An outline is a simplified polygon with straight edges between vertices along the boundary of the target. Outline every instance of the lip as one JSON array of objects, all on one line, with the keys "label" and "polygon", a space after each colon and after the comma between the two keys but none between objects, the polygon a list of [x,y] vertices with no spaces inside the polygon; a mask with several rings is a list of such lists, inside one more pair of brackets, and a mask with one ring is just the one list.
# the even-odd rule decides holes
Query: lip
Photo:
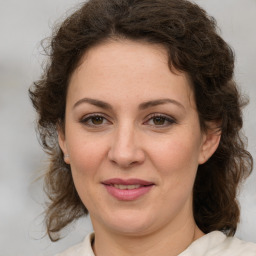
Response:
[{"label": "lip", "polygon": [[[105,187],[109,194],[115,198],[122,201],[132,201],[137,199],[148,193],[155,184],[151,182],[139,179],[128,179],[126,180],[118,178],[113,178],[115,179],[111,179],[103,181],[102,183]],[[140,185],[140,187],[132,189],[120,189],[116,187],[113,186],[116,185]]]},{"label": "lip", "polygon": [[127,185],[139,185],[146,186],[154,184],[155,183],[139,179],[134,179],[136,178],[130,179],[126,179],[126,180],[118,178],[112,178],[114,179],[109,179],[102,182],[105,185],[112,185],[116,184]]}]

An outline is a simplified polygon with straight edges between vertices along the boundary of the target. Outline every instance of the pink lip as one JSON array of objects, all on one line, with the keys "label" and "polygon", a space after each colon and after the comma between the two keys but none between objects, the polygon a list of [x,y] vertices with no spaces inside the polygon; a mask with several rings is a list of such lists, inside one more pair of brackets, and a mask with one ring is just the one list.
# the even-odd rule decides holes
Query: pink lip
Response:
[{"label": "pink lip", "polygon": [[[139,198],[149,192],[154,185],[154,183],[143,180],[137,179],[131,179],[125,180],[116,178],[114,179],[110,179],[103,182],[102,183],[105,187],[109,194],[116,198],[116,199],[124,201],[130,201],[135,200]],[[140,185],[141,187],[133,189],[121,189],[114,187],[114,184],[125,185]]]},{"label": "pink lip", "polygon": [[139,179],[128,179],[126,180],[118,178],[114,178],[112,179],[106,180],[102,182],[103,184],[108,185],[118,184],[125,185],[139,185],[146,186],[154,184],[151,182]]}]

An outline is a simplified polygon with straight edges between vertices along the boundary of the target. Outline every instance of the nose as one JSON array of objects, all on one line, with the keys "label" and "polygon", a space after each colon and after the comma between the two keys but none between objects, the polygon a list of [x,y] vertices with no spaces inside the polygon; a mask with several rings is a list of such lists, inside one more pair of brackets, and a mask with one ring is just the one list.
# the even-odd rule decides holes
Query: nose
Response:
[{"label": "nose", "polygon": [[145,160],[145,153],[139,139],[135,129],[133,126],[127,127],[129,126],[123,126],[116,130],[114,135],[112,138],[111,146],[108,152],[108,157],[111,162],[117,165],[121,168],[125,168],[126,169],[136,165],[142,164]]}]

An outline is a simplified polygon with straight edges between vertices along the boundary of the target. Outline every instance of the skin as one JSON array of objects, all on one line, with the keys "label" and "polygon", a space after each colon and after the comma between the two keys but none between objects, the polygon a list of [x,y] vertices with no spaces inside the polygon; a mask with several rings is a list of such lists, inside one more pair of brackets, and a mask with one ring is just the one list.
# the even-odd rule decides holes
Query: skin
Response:
[{"label": "skin", "polygon": [[[204,163],[215,151],[219,143],[220,135],[210,132],[201,132],[198,115],[191,85],[186,74],[178,72],[172,73],[168,66],[167,52],[161,46],[126,40],[117,40],[105,42],[90,49],[83,57],[80,64],[72,75],[67,94],[67,98],[65,122],[65,133],[60,128],[59,133],[59,143],[64,154],[66,163],[70,164],[75,185],[79,195],[82,201],[89,211],[95,233],[94,251],[97,256],[120,255],[176,255],[180,253],[203,234],[196,225],[193,217],[192,204],[192,192],[198,165]],[[135,178],[155,183],[149,192],[135,200],[129,201],[118,200],[108,193],[102,182],[112,178],[130,179]],[[147,102],[160,100],[169,98],[169,102],[158,102],[154,104],[143,104]],[[109,108],[102,104],[97,101],[107,103]]]}]

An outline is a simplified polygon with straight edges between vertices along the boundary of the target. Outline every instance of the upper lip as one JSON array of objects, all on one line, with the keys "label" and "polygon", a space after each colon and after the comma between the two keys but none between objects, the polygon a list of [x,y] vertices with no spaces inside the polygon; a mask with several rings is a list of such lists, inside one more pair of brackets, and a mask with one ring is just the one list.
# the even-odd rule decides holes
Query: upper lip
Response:
[{"label": "upper lip", "polygon": [[142,186],[154,185],[154,183],[152,182],[139,179],[131,178],[133,179],[128,179],[112,178],[114,179],[109,179],[102,182],[102,184],[107,185],[112,185],[116,184],[125,185],[144,185]]}]

